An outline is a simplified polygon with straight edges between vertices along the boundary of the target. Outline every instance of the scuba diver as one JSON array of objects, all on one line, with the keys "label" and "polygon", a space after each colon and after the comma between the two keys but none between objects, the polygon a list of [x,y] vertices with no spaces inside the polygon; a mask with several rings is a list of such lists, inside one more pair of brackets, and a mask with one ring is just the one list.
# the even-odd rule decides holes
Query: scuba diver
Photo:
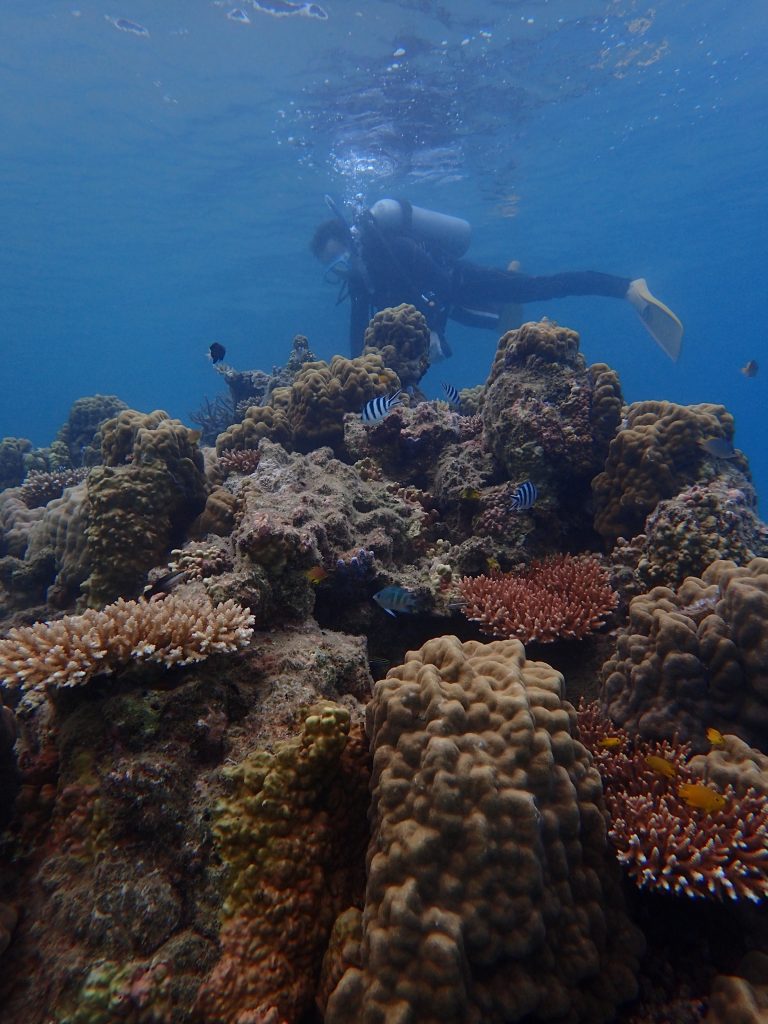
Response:
[{"label": "scuba diver", "polygon": [[430,330],[430,363],[452,354],[444,335],[448,320],[504,332],[506,310],[515,305],[577,295],[594,295],[628,300],[655,341],[673,361],[679,357],[683,332],[682,323],[670,309],[651,294],[644,278],[631,279],[590,271],[575,271],[546,276],[532,276],[513,269],[504,270],[479,265],[462,258],[470,243],[471,229],[467,220],[417,207],[402,199],[381,199],[368,210],[359,209],[351,226],[331,197],[324,197],[334,216],[317,227],[309,248],[325,268],[325,280],[342,282],[336,304],[350,298],[350,349],[352,357],[361,354],[365,330],[375,311],[408,302],[423,312]]}]

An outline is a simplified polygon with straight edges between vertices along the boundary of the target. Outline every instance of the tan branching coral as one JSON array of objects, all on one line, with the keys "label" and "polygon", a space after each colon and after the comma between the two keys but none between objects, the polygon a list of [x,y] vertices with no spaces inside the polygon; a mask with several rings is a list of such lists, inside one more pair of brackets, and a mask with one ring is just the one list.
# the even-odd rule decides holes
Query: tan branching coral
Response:
[{"label": "tan branching coral", "polygon": [[77,686],[102,673],[113,673],[133,661],[156,662],[166,666],[193,664],[215,653],[230,653],[247,645],[252,634],[253,616],[230,599],[215,606],[204,594],[172,594],[162,599],[127,601],[121,599],[100,611],[88,610],[81,615],[66,616],[59,620],[11,629],[6,638],[0,640],[0,681],[10,692],[21,688],[24,692],[22,707],[27,709],[41,702],[48,688]]},{"label": "tan branching coral", "polygon": [[733,439],[734,419],[721,405],[705,404],[684,406],[664,401],[645,401],[629,405],[622,428],[610,444],[604,471],[596,476],[592,484],[596,511],[594,528],[611,543],[621,536],[630,538],[642,530],[645,518],[662,499],[670,498],[702,478],[704,461],[708,457],[701,443],[712,438]]},{"label": "tan branching coral", "polygon": [[598,1024],[614,1019],[615,1007],[635,993],[634,975],[641,941],[626,917],[606,841],[601,783],[584,747],[572,738],[576,712],[562,699],[563,677],[543,662],[529,662],[519,641],[467,642],[448,636],[431,640],[378,683],[367,709],[367,728],[373,752],[371,838],[361,945],[349,940],[343,948],[358,961],[348,965],[328,1002],[325,1024],[370,1024],[381,1021],[417,1021],[421,1024],[470,1024],[552,1020]]},{"label": "tan branching coral", "polygon": [[385,365],[396,372],[403,387],[417,384],[429,368],[430,333],[425,316],[412,305],[404,303],[398,306],[386,308],[376,313],[365,332],[363,353],[376,352],[380,354]]},{"label": "tan branching coral", "polygon": [[[579,736],[592,753],[603,780],[606,804],[611,818],[609,834],[621,863],[639,887],[695,898],[761,901],[768,895],[768,773],[762,780],[762,791],[745,784],[750,772],[738,772],[749,759],[737,737],[724,737],[724,747],[704,757],[689,759],[689,746],[667,742],[651,743],[634,739],[602,717],[594,704],[579,709]],[[725,781],[728,777],[737,780],[737,787]]]},{"label": "tan branching coral", "polygon": [[489,576],[465,577],[459,582],[459,591],[466,604],[462,610],[470,621],[478,622],[483,633],[496,637],[515,637],[525,642],[549,643],[559,639],[580,639],[598,629],[618,603],[618,596],[611,586],[607,572],[596,558],[560,555],[535,561],[522,573],[497,573]]},{"label": "tan branching coral", "polygon": [[708,750],[705,728],[712,725],[724,732],[733,733],[764,750],[768,737],[768,559],[756,558],[741,567],[730,561],[716,561],[704,571],[702,578],[688,577],[677,590],[656,586],[649,593],[635,597],[630,604],[628,626],[618,635],[616,651],[602,669],[601,706],[613,722],[646,739],[678,738],[691,744],[696,752]]}]

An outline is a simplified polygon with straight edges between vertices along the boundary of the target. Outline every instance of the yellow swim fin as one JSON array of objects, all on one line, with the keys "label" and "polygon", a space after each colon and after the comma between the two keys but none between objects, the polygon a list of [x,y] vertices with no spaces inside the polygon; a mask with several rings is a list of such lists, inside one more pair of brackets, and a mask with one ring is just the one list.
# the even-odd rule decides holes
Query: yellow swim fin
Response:
[{"label": "yellow swim fin", "polygon": [[648,287],[645,279],[641,278],[632,281],[625,296],[638,314],[644,325],[656,342],[672,360],[676,361],[679,357],[684,329],[680,320],[666,305],[653,296]]}]

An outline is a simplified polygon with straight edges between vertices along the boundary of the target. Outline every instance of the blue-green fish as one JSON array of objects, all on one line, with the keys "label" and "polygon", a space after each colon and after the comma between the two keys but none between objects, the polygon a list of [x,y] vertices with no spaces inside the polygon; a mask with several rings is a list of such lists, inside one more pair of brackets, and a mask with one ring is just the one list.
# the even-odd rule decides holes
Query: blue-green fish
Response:
[{"label": "blue-green fish", "polygon": [[404,613],[415,613],[419,607],[419,600],[410,590],[398,585],[389,585],[373,595],[373,600],[387,613],[395,617],[397,612]]}]

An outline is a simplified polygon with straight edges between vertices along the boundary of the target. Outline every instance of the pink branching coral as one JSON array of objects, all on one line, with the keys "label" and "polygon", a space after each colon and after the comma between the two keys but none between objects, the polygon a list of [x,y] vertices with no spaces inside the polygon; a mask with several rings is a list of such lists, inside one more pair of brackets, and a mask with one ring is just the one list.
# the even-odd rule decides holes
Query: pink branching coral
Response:
[{"label": "pink branching coral", "polygon": [[11,629],[5,639],[0,639],[0,683],[12,691],[21,688],[24,692],[22,708],[33,708],[46,696],[46,687],[70,687],[84,683],[99,674],[112,672],[134,661],[150,661],[167,665],[186,665],[203,660],[213,653],[230,653],[247,645],[253,632],[253,615],[231,599],[216,605],[204,594],[171,594],[166,597],[128,601],[121,599],[99,611],[90,609],[81,615],[66,616],[59,620]]},{"label": "pink branching coral", "polygon": [[534,562],[522,573],[497,573],[489,576],[465,577],[460,581],[459,591],[466,604],[463,610],[468,619],[479,623],[482,632],[495,637],[547,643],[560,639],[580,639],[597,629],[616,606],[619,597],[611,587],[607,572],[595,557],[576,557],[569,555],[558,555]]},{"label": "pink branching coral", "polygon": [[687,744],[636,740],[601,715],[597,704],[582,704],[578,712],[579,738],[590,751],[603,780],[606,806],[610,817],[609,835],[620,861],[638,887],[696,898],[760,901],[768,895],[768,799],[751,786],[738,793],[731,784],[718,789],[705,783],[689,766],[690,749]]}]

